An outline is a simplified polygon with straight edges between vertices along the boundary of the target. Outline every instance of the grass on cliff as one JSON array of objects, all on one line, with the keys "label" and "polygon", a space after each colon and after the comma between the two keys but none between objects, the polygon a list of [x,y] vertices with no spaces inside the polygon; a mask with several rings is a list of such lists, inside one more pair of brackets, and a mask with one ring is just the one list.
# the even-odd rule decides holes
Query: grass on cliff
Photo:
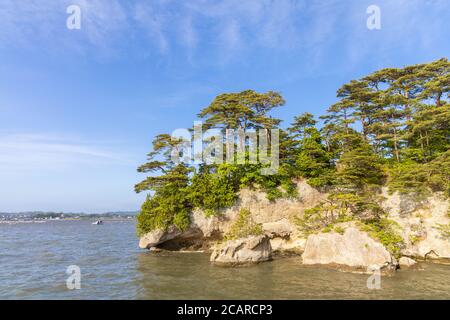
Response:
[{"label": "grass on cliff", "polygon": [[241,209],[236,220],[232,226],[229,232],[224,236],[224,240],[235,240],[241,238],[245,238],[251,236],[255,236],[262,235],[264,232],[261,224],[254,222],[251,215],[251,211],[247,209]]},{"label": "grass on cliff", "polygon": [[332,192],[326,199],[315,206],[304,211],[303,215],[295,220],[300,231],[306,236],[313,233],[334,231],[341,233],[340,229],[335,230],[334,225],[339,223],[371,219],[375,219],[383,215],[383,211],[379,205],[374,200],[372,195],[364,194],[355,194],[343,192]]},{"label": "grass on cliff", "polygon": [[391,254],[398,258],[402,249],[405,245],[404,241],[402,237],[399,233],[400,227],[398,223],[392,220],[385,218],[381,218],[381,219],[369,221],[365,221],[364,223],[360,224],[360,229],[368,233],[372,238],[376,239],[382,243]]},{"label": "grass on cliff", "polygon": [[373,238],[381,242],[386,248],[390,252],[395,256],[399,256],[401,250],[404,246],[404,241],[399,232],[400,226],[394,221],[387,219],[385,213],[371,194],[366,194],[332,193],[327,199],[316,206],[306,210],[302,216],[295,220],[299,229],[305,236],[316,233],[323,232],[335,232],[343,235],[344,231],[341,226],[335,226],[339,223],[353,221],[357,222],[361,230],[366,232]]},{"label": "grass on cliff", "polygon": [[450,224],[445,225],[443,224],[437,224],[434,228],[439,231],[442,237],[446,240],[450,240]]}]

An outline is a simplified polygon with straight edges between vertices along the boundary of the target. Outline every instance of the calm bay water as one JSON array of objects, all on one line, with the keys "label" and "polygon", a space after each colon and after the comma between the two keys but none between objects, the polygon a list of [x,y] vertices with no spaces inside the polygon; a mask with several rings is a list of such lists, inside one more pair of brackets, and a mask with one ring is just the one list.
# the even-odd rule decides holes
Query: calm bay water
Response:
[{"label": "calm bay water", "polygon": [[[94,226],[88,221],[56,221],[39,224],[0,225],[0,299],[381,299],[450,299],[450,266],[422,264],[419,271],[415,270],[398,271],[394,277],[382,277],[381,290],[369,290],[366,286],[367,276],[302,266],[298,258],[281,259],[247,268],[221,268],[210,265],[208,255],[200,253],[170,253],[157,255],[138,249],[134,221],[107,222],[100,226]],[[81,289],[71,291],[66,288],[66,270],[71,264],[81,267]]]}]

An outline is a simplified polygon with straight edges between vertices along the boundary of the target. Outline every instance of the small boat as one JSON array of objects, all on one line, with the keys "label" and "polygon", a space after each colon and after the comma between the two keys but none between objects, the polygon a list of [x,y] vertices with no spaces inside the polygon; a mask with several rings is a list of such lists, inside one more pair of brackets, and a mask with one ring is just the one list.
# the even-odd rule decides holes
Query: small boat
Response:
[{"label": "small boat", "polygon": [[94,225],[102,225],[103,223],[103,221],[102,220],[98,220],[92,223]]}]

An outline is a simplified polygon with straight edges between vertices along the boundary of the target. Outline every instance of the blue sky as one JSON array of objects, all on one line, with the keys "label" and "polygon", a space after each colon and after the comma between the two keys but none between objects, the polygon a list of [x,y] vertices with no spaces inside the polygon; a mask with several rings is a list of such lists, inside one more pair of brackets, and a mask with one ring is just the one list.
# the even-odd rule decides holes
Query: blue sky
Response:
[{"label": "blue sky", "polygon": [[[192,0],[188,1],[162,0],[137,1],[101,0],[0,0],[0,211],[52,210],[98,212],[113,210],[137,210],[144,196],[133,193],[134,184],[144,178],[136,172],[136,167],[144,161],[154,135],[192,126],[196,114],[218,94],[249,89],[261,91],[274,90],[281,92],[288,103],[276,114],[288,124],[293,116],[306,111],[321,115],[335,99],[335,91],[344,83],[382,67],[399,66],[429,61],[450,55],[449,27],[450,5],[447,0],[340,0],[273,0]],[[81,30],[66,29],[67,8],[71,3],[81,7]],[[381,8],[381,30],[368,30],[366,8],[373,3]]]}]

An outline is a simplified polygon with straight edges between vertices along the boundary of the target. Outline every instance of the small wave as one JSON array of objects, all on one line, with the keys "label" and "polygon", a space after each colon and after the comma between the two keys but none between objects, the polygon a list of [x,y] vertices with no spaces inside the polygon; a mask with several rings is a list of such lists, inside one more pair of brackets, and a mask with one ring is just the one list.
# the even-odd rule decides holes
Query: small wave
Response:
[{"label": "small wave", "polygon": [[16,221],[0,221],[0,224],[14,225],[17,224],[40,224],[48,222],[46,221],[31,221],[23,220],[20,220]]}]

